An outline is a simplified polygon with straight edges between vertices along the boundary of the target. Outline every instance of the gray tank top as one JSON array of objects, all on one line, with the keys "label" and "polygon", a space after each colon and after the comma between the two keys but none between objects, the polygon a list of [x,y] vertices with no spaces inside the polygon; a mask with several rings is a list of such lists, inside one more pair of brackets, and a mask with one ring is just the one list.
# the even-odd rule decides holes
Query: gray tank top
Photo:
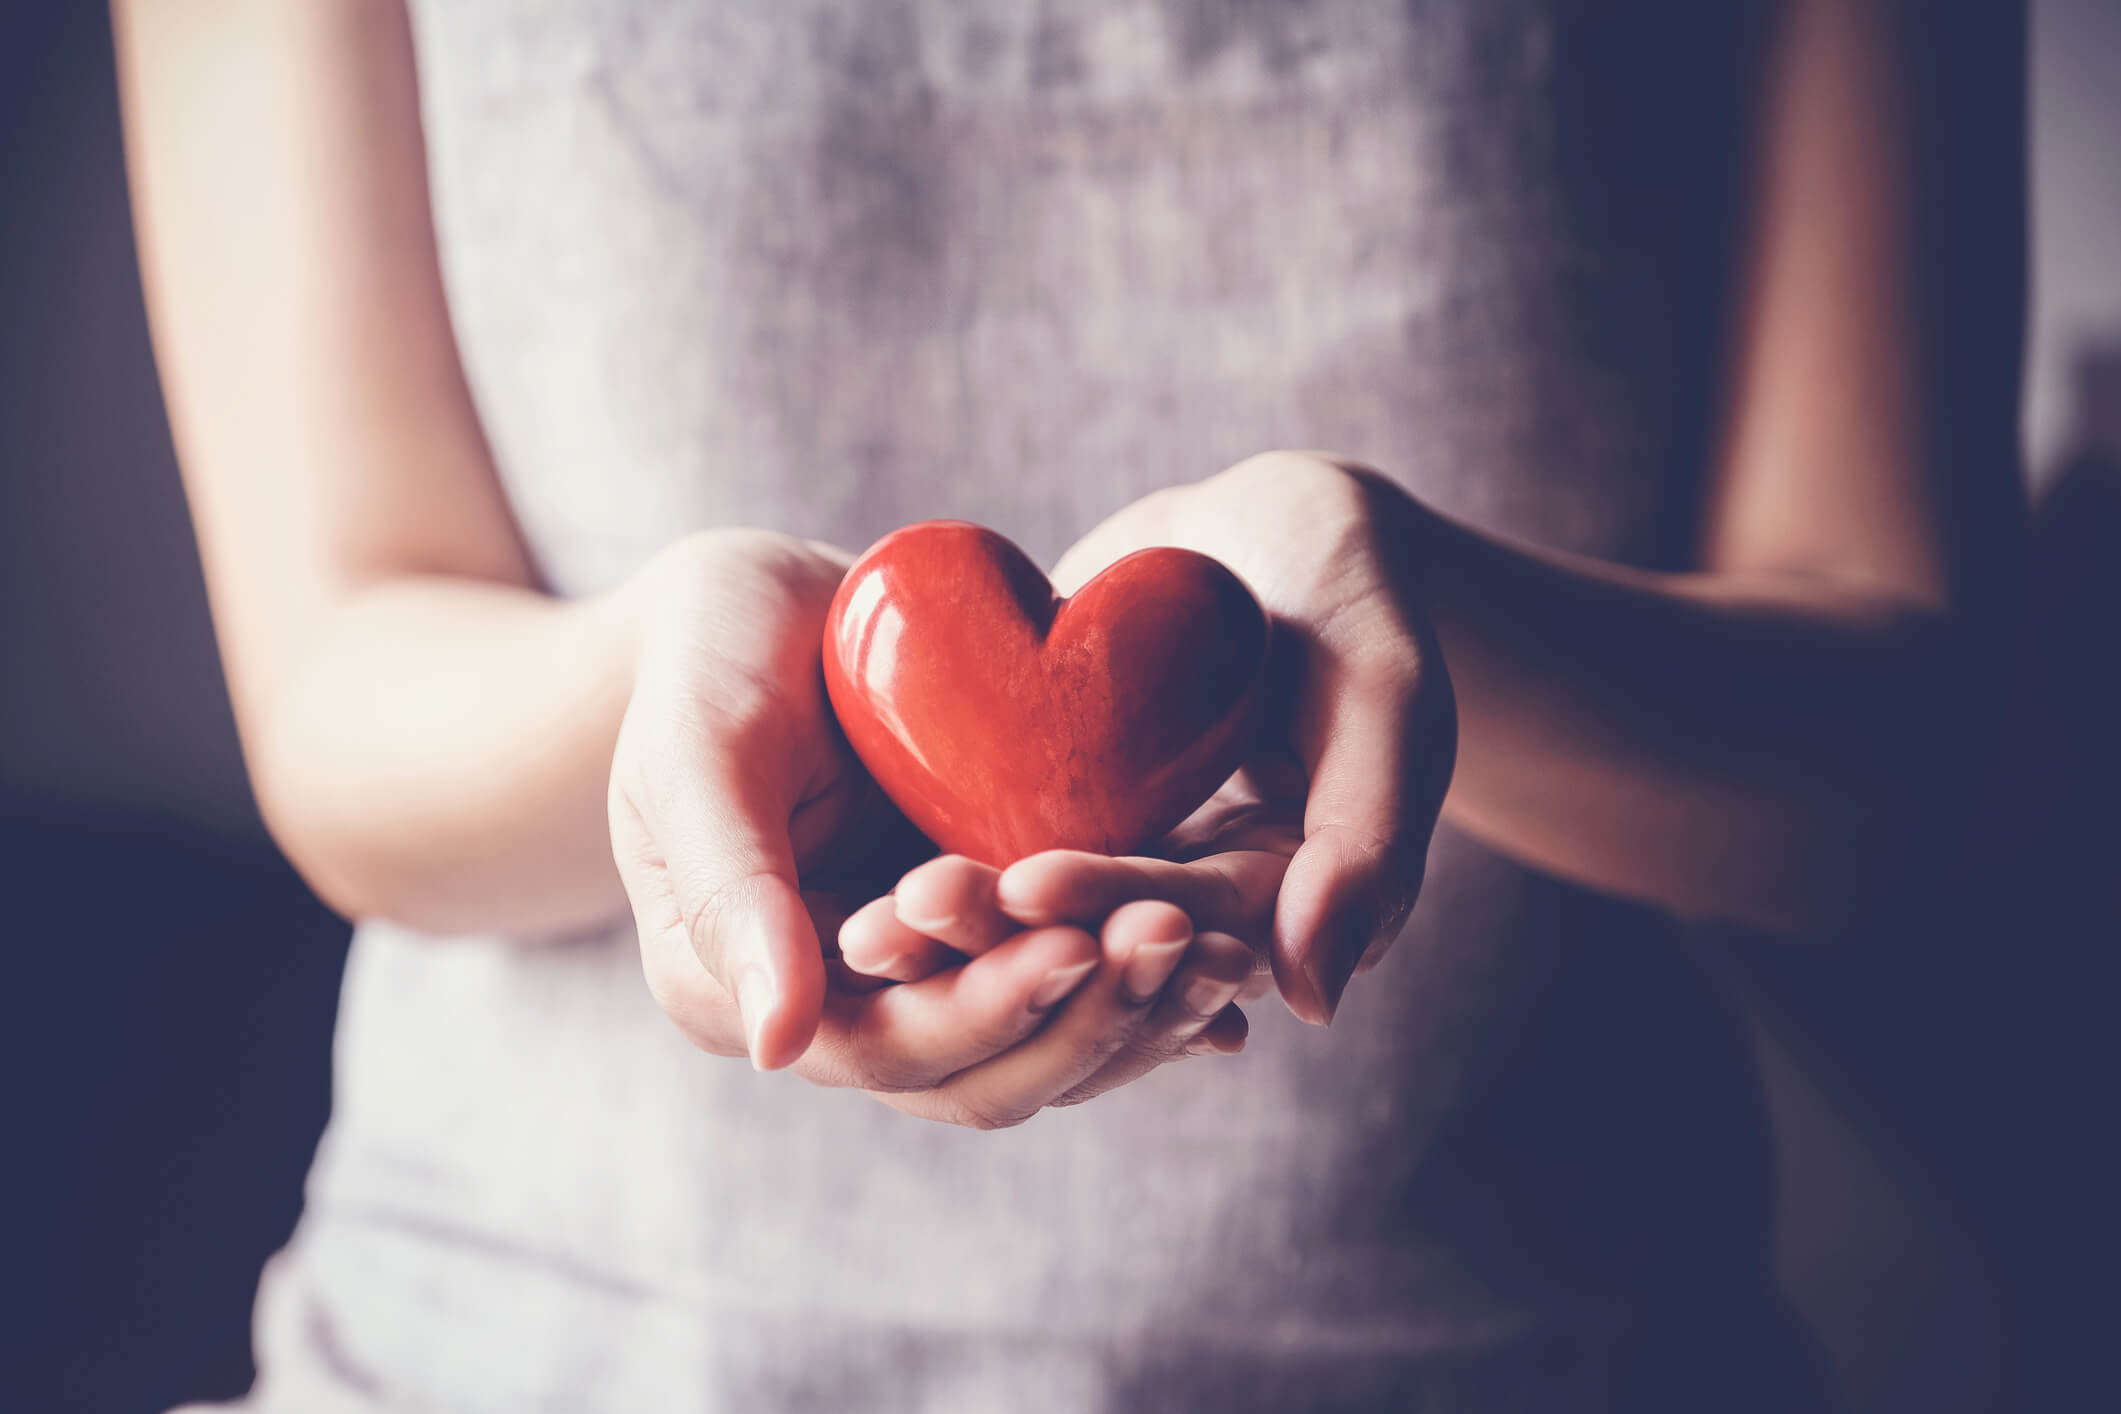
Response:
[{"label": "gray tank top", "polygon": [[[955,515],[993,525],[1045,561],[1126,500],[1273,446],[1324,446],[1371,461],[1444,510],[1497,530],[1642,565],[1685,561],[1707,446],[1751,75],[1741,7],[1516,0],[980,4],[965,0],[424,0],[414,6],[437,222],[462,352],[516,513],[550,587],[567,595],[615,584],[674,536],[721,523],[769,526],[858,548],[906,520]],[[1664,918],[1542,878],[1446,829],[1408,934],[1323,1032],[1262,1001],[1245,1055],[1170,1067],[1125,1090],[998,1135],[956,1131],[691,1050],[649,1000],[629,924],[535,942],[359,929],[339,1023],[337,1104],[300,1231],[263,1298],[263,1398],[298,1405],[508,1411],[1790,1408],[1799,1354],[1765,1272],[1769,1153],[1756,1082],[1735,1025]]]}]

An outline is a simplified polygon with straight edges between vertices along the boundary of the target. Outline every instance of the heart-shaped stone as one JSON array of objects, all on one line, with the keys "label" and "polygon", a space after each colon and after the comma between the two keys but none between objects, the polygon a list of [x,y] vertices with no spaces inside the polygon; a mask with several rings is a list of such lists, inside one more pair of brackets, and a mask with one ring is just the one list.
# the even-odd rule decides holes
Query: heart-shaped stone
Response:
[{"label": "heart-shaped stone", "polygon": [[1174,547],[1143,550],[1117,561],[1064,601],[1024,552],[999,534],[968,522],[934,521],[908,526],[881,539],[854,564],[837,592],[825,626],[824,671],[833,709],[861,761],[910,820],[941,848],[1000,866],[1047,848],[1074,848],[1116,855],[1141,849],[1184,819],[1241,765],[1255,727],[1268,641],[1266,616],[1246,586],[1219,561]]}]

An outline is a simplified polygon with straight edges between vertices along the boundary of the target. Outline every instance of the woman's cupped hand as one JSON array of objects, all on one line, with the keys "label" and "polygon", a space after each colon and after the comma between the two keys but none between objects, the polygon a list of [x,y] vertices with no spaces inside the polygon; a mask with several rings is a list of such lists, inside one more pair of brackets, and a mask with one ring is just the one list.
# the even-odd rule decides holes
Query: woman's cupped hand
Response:
[{"label": "woman's cupped hand", "polygon": [[[1051,1104],[1078,1102],[1187,1054],[1242,1047],[1245,1021],[1232,1002],[1255,973],[1254,952],[1237,937],[1203,930],[1173,901],[1146,896],[1030,923],[966,905],[957,918],[921,912],[921,897],[956,899],[964,861],[937,860],[899,893],[922,927],[913,954],[876,956],[902,933],[865,932],[849,918],[899,918],[879,893],[912,862],[931,852],[863,771],[833,724],[818,663],[826,612],[849,559],[834,548],[759,531],[713,531],[681,541],[655,558],[626,590],[639,596],[636,682],[616,746],[609,799],[613,851],[635,915],[647,984],[661,1008],[693,1043],[718,1056],[749,1056],[760,1069],[788,1067],[817,1084],[861,1088],[909,1114],[984,1129],[1012,1126]],[[838,955],[843,923],[866,971]]]},{"label": "woman's cupped hand", "polygon": [[1114,858],[1066,850],[1034,855],[999,871],[961,857],[936,858],[908,874],[893,894],[858,911],[841,933],[848,963],[876,975],[913,979],[1018,928],[1087,925],[1157,903],[1178,909],[1207,937],[1234,939],[1269,969],[1291,1011],[1314,1024],[1329,1023],[1354,972],[1379,960],[1399,932],[1420,890],[1428,847],[1453,770],[1457,720],[1449,679],[1420,603],[1422,508],[1375,471],[1320,454],[1281,452],[1254,457],[1204,481],[1153,493],[1111,516],[1065,554],[1054,572],[1056,587],[1067,595],[1126,553],[1171,544],[1213,555],[1245,579],[1269,613],[1274,631],[1265,729],[1256,755],[1210,800],[1144,856]]},{"label": "woman's cupped hand", "polygon": [[913,1115],[980,1128],[1009,1127],[1052,1105],[1079,1103],[1185,1056],[1241,1050],[1248,1024],[1237,1003],[1276,986],[1295,1015],[1321,1025],[1331,1019],[1354,972],[1381,957],[1412,909],[1454,759],[1457,721],[1448,676],[1419,604],[1420,510],[1377,473],[1313,453],[1273,453],[1133,503],[1093,530],[1055,568],[1056,587],[1068,594],[1122,555],[1153,545],[1182,545],[1220,558],[1252,586],[1275,625],[1265,726],[1255,757],[1151,852],[1123,858],[1051,850],[1002,869],[932,852],[851,755],[832,718],[819,670],[823,623],[849,557],[830,547],[758,531],[709,531],[666,550],[629,587],[642,595],[636,685],[615,752],[609,802],[614,850],[635,913],[648,983],[661,1008],[700,1047],[829,1085],[858,1087]]}]

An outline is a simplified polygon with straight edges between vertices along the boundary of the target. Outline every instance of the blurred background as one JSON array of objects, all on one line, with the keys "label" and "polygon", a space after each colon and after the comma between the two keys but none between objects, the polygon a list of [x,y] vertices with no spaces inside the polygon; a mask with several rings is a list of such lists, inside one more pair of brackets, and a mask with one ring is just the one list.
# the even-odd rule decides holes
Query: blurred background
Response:
[{"label": "blurred background", "polygon": [[[12,942],[4,999],[8,1130],[0,1274],[12,1313],[0,1327],[0,1408],[132,1411],[241,1392],[250,1380],[247,1316],[259,1266],[290,1230],[329,1099],[328,1045],[347,928],[312,898],[267,841],[245,784],[149,349],[130,231],[106,16],[100,4],[19,5],[0,20],[0,790],[0,925]],[[2039,525],[2024,634],[2028,686],[2016,763],[2019,854],[2000,862],[1996,913],[1957,924],[1967,948],[1934,947],[1934,935],[1887,939],[1858,967],[1724,939],[1733,985],[1751,1000],[1782,1155],[1782,1280],[1832,1351],[1856,1407],[1868,1411],[2121,1407],[2103,1350],[2113,1168],[2101,1142],[2112,1118],[2101,962],[2121,939],[2115,888],[2121,749],[2121,5],[2109,0],[2035,0],[2031,31],[2031,277],[2022,446]],[[1940,974],[1926,957],[1973,958]]]}]

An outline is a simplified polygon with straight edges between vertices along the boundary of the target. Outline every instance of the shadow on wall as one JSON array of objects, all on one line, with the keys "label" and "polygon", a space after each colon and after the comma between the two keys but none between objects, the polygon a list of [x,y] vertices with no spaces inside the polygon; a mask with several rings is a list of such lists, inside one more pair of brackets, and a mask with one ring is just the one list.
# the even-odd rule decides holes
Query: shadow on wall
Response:
[{"label": "shadow on wall", "polygon": [[[2005,796],[2007,837],[1993,860],[1996,903],[1972,929],[1958,1033],[1938,1036],[1959,1054],[1930,1068],[1927,1110],[1943,1125],[1957,1102],[1965,1135],[1951,1147],[1967,1159],[1958,1198],[1982,1244],[2006,1308],[2008,1409],[2116,1408],[2121,1381],[2107,1355],[2112,1263],[2117,1254],[2111,1201],[2121,1182],[2112,1135],[2112,1078],[2121,1072],[2121,1028],[2115,1028],[2111,956],[2121,939],[2121,894],[2113,885],[2121,855],[2121,337],[2084,350],[2073,365],[2077,424],[2061,466],[2035,508],[2016,655],[1999,665],[1969,664],[1969,673],[2016,672],[2011,718],[2018,736]],[[1903,960],[1909,970],[1925,964],[1918,951]]]},{"label": "shadow on wall", "polygon": [[[1784,942],[1726,937],[1757,997],[1862,1140],[1836,1147],[1801,1125],[1777,1132],[1785,1163],[1783,1261],[1804,1306],[1855,1345],[1836,1352],[1866,1414],[2114,1407],[2121,1381],[2104,1355],[2114,1246],[2111,1196],[2121,1185],[2111,1134],[2111,1077],[2121,1072],[2108,960],[2121,936],[2121,894],[2112,885],[2121,855],[2121,339],[2077,360],[2078,426],[2063,464],[2035,509],[2020,597],[1989,658],[1965,663],[1964,691],[1999,694],[1995,729],[2009,733],[1994,781],[1984,778],[1980,748],[1961,777],[1938,782],[1939,809],[1974,812],[1963,852],[1897,869],[1847,948],[1793,949]],[[1889,1179],[1849,1160],[1868,1145]]]},{"label": "shadow on wall", "polygon": [[106,13],[100,4],[0,5],[0,442],[0,924],[11,970],[0,990],[0,1074],[6,1075],[5,1212],[0,1214],[0,1281],[9,1300],[0,1329],[0,1408],[142,1414],[188,1399],[237,1395],[250,1383],[249,1314],[260,1264],[293,1227],[303,1176],[328,1106],[328,1055],[346,932],[265,843],[247,792],[151,358],[132,247]]},{"label": "shadow on wall", "polygon": [[144,807],[254,838],[263,837],[245,781],[151,353],[131,232],[107,14],[102,4],[0,5],[0,349],[0,778],[65,797]]},{"label": "shadow on wall", "polygon": [[2121,1074],[2121,1029],[2115,1026],[2114,954],[2121,937],[2121,679],[2121,333],[2080,354],[2073,369],[2078,426],[2062,468],[2037,509],[2028,654],[2036,667],[2028,687],[2029,810],[2028,925],[2023,935],[1996,939],[1999,968],[2038,967],[2044,973],[2025,1037],[2035,1062],[2023,1100],[2029,1276],[2046,1286],[2047,1308],[2034,1357],[2059,1372],[2028,1408],[2113,1407],[2121,1398],[2121,1377],[2099,1353],[2110,1345],[2112,1263],[2121,1253],[2112,1207],[2121,1179],[2113,1138],[2112,1078]]},{"label": "shadow on wall", "polygon": [[6,899],[11,971],[0,1024],[10,1081],[6,1285],[20,1303],[0,1329],[0,1400],[8,1409],[143,1414],[189,1399],[235,1397],[250,1385],[249,1315],[260,1266],[288,1237],[300,1208],[301,1183],[329,1107],[329,1050],[347,932],[269,847],[161,816],[0,793],[0,892]]}]

